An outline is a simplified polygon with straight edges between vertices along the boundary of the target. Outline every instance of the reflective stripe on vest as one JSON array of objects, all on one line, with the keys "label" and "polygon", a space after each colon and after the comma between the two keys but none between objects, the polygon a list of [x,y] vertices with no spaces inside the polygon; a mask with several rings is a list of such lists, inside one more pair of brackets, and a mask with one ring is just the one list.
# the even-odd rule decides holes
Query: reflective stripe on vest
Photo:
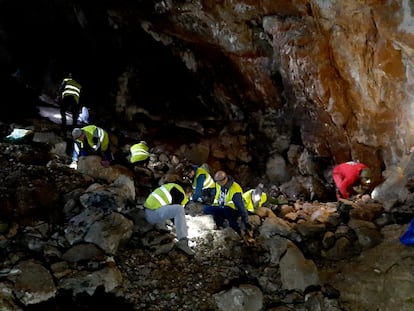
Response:
[{"label": "reflective stripe on vest", "polygon": [[[237,183],[233,182],[228,190],[227,195],[226,193],[225,201],[224,205],[232,208],[237,210],[237,209],[232,199],[234,194],[237,193],[243,194],[241,186]],[[218,206],[218,202],[219,200],[221,187],[220,185],[216,183],[216,193],[213,204],[214,206]]]},{"label": "reflective stripe on vest", "polygon": [[166,197],[167,199],[167,201],[163,201],[165,200],[159,195],[155,192],[152,194],[156,199],[159,203],[161,207],[162,206],[170,204],[171,201],[172,203],[172,197],[169,191],[163,186],[162,186],[158,189],[161,190]]},{"label": "reflective stripe on vest", "polygon": [[[108,149],[109,145],[109,137],[107,133],[101,128],[98,127],[94,125],[89,125],[82,128],[85,134],[87,141],[88,145],[94,150],[96,151],[100,148],[101,151],[105,151]],[[98,137],[97,138],[98,141],[94,141],[94,137]]]},{"label": "reflective stripe on vest", "polygon": [[98,150],[101,145],[102,142],[104,138],[104,132],[102,128],[98,127],[97,126],[93,134],[93,138],[98,138],[98,142],[97,140],[96,145],[93,145],[92,147],[94,150]]},{"label": "reflective stripe on vest", "polygon": [[[188,203],[188,198],[186,195],[184,189],[180,185],[172,183],[168,183],[161,186],[155,190],[149,195],[144,203],[144,207],[148,209],[154,210],[159,208],[163,206],[172,204],[173,198],[171,194],[171,189],[175,188],[183,194],[183,198],[180,204],[184,206]],[[173,203],[176,204],[178,203]]]},{"label": "reflective stripe on vest", "polygon": [[199,176],[205,173],[206,177],[203,184],[203,189],[213,188],[215,187],[215,183],[213,179],[208,172],[204,169],[200,167],[201,168],[198,168],[196,172],[196,176],[194,178],[195,184],[194,182],[193,188],[196,189],[197,181],[198,176]]},{"label": "reflective stripe on vest", "polygon": [[[163,206],[171,204],[172,200],[172,196],[171,196],[170,192],[165,185],[163,185],[158,188],[151,193],[144,204],[145,207],[149,209],[154,210],[159,208]],[[172,188],[173,186],[170,184],[165,184]]]},{"label": "reflective stripe on vest", "polygon": [[142,143],[140,143],[138,144],[132,145],[130,149],[131,155],[130,162],[132,163],[145,160],[149,157],[148,146]]},{"label": "reflective stripe on vest", "polygon": [[[245,204],[246,209],[254,214],[255,208],[253,200],[253,195],[254,189],[251,189],[244,193],[243,192],[243,197]],[[262,207],[263,205],[267,200],[267,194],[264,192],[262,192],[260,199],[256,208]]]},{"label": "reflective stripe on vest", "polygon": [[67,79],[64,79],[65,84],[64,89],[62,93],[62,97],[70,96],[74,96],[77,102],[78,102],[81,90],[81,87],[77,82],[70,78],[65,78]]}]

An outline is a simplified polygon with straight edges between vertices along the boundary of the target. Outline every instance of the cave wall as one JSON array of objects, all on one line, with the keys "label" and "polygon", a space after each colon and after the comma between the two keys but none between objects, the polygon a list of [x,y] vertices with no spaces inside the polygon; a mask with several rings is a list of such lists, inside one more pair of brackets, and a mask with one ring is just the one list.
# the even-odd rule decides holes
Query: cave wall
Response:
[{"label": "cave wall", "polygon": [[174,122],[181,119],[239,121],[246,122],[255,136],[254,146],[264,160],[276,153],[285,154],[291,144],[303,145],[312,156],[331,159],[331,164],[357,159],[375,168],[377,175],[385,168],[395,164],[414,144],[411,104],[412,97],[413,49],[412,1],[229,1],[90,1],[86,3],[75,1],[2,1],[1,5],[0,45],[3,80],[19,67],[25,80],[36,89],[53,97],[61,76],[73,70],[86,89],[85,101],[96,109],[113,110],[124,126],[136,127],[143,114],[153,120],[168,120]]},{"label": "cave wall", "polygon": [[[353,159],[363,161],[376,168],[395,164],[414,142],[411,128],[412,60],[413,29],[412,24],[412,3],[408,1],[384,2],[380,1],[251,1],[161,1],[125,14],[122,9],[110,8],[107,13],[122,26],[137,23],[156,40],[169,47],[186,65],[200,81],[207,80],[215,82],[210,85],[211,98],[229,118],[240,118],[261,124],[275,115],[282,114],[283,118],[274,118],[272,126],[280,129],[271,135],[292,134],[294,128],[299,127],[301,143],[312,153],[324,157],[332,157],[336,163]],[[270,144],[270,150],[279,148]],[[278,140],[267,137],[276,144]]]}]

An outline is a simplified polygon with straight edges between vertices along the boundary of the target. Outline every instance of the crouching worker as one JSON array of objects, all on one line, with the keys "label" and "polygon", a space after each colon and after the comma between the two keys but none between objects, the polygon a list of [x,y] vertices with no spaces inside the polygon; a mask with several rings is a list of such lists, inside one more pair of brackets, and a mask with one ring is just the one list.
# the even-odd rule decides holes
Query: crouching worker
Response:
[{"label": "crouching worker", "polygon": [[165,224],[166,220],[174,219],[174,224],[176,228],[176,236],[178,241],[175,246],[189,256],[194,256],[194,251],[188,246],[188,230],[186,222],[184,206],[189,202],[186,192],[180,185],[175,183],[167,183],[162,185],[156,189],[149,195],[144,203],[145,211],[145,217],[148,223],[161,225]]},{"label": "crouching worker", "polygon": [[214,195],[215,188],[215,184],[214,180],[206,169],[194,165],[189,165],[184,168],[183,173],[183,177],[182,175],[183,180],[189,180],[192,184],[193,190],[193,194],[191,199],[192,201],[207,204],[213,203],[212,202]]},{"label": "crouching worker", "polygon": [[263,206],[267,201],[267,195],[264,191],[264,185],[260,183],[256,188],[247,191],[243,193],[243,197],[245,204],[247,210],[249,214],[255,214],[262,218],[271,217],[276,217],[276,216],[271,209]]},{"label": "crouching worker", "polygon": [[223,171],[219,171],[213,176],[216,183],[216,187],[213,205],[204,205],[203,210],[204,214],[212,215],[218,229],[225,226],[225,221],[228,221],[229,226],[241,236],[242,236],[242,230],[238,222],[239,217],[240,217],[244,226],[244,232],[247,233],[251,230],[251,226],[248,222],[248,214],[242,196],[243,193],[240,185],[234,181],[233,177],[228,175]]},{"label": "crouching worker", "polygon": [[149,148],[146,142],[144,141],[140,141],[139,143],[135,144],[130,147],[130,163],[135,167],[138,165],[144,167],[146,167],[149,162],[150,158]]},{"label": "crouching worker", "polygon": [[129,157],[129,163],[132,170],[137,173],[143,174],[149,177],[153,177],[153,171],[147,167],[150,161],[150,150],[146,142],[145,141],[141,141],[138,143],[133,145],[129,148],[130,152]]},{"label": "crouching worker", "polygon": [[102,159],[101,163],[103,167],[107,167],[111,164],[112,157],[109,144],[109,136],[107,132],[101,128],[94,125],[90,125],[80,128],[73,128],[72,135],[74,142],[71,168],[77,169],[77,163],[80,156],[96,155],[100,155]]},{"label": "crouching worker", "polygon": [[369,188],[371,183],[372,173],[371,169],[365,164],[352,161],[347,162],[343,163],[337,165],[333,168],[332,175],[336,188],[336,193],[337,199],[348,199],[352,196],[365,193]]}]

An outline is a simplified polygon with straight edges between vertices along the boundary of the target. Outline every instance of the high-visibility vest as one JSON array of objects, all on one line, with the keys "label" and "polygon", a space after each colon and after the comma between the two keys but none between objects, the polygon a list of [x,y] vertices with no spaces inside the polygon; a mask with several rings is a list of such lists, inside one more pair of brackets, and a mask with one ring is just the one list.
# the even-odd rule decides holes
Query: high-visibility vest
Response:
[{"label": "high-visibility vest", "polygon": [[[234,194],[238,192],[242,194],[243,194],[242,188],[241,187],[238,183],[234,182],[233,182],[228,191],[226,195],[224,205],[232,208],[236,210],[237,210],[236,206],[232,200]],[[218,206],[219,199],[221,186],[217,183],[216,184],[216,192],[215,197],[213,203],[214,206]]]},{"label": "high-visibility vest", "polygon": [[[82,128],[84,132],[89,146],[96,151],[100,148],[101,151],[105,151],[108,149],[109,143],[109,137],[107,132],[101,128],[94,125],[89,125]],[[83,149],[83,144],[82,147]]]},{"label": "high-visibility vest", "polygon": [[206,177],[204,181],[202,189],[206,189],[213,188],[215,187],[215,183],[214,180],[208,172],[204,168],[200,167],[197,167],[195,175],[193,179],[194,180],[193,187],[195,190],[197,187],[197,179],[200,175],[204,174]]},{"label": "high-visibility vest", "polygon": [[144,203],[144,207],[153,210],[157,209],[163,206],[172,204],[172,196],[170,192],[174,188],[178,189],[183,195],[183,200],[179,203],[183,206],[185,206],[189,200],[184,190],[180,185],[173,183],[166,183],[156,189],[149,195]]},{"label": "high-visibility vest", "polygon": [[68,96],[73,96],[75,99],[77,103],[79,103],[79,99],[82,86],[76,81],[71,78],[65,78],[62,83],[64,84],[63,90],[61,95],[63,99],[64,98]]},{"label": "high-visibility vest", "polygon": [[[243,197],[245,204],[247,210],[253,213],[254,213],[255,208],[253,200],[253,193],[255,189],[251,189],[243,193]],[[256,208],[258,208],[262,206],[267,200],[267,194],[264,192],[262,192],[260,198],[260,199]]]},{"label": "high-visibility vest", "polygon": [[133,163],[146,160],[149,156],[149,147],[144,143],[137,143],[139,144],[135,144],[130,147],[130,151],[131,155],[130,162]]}]

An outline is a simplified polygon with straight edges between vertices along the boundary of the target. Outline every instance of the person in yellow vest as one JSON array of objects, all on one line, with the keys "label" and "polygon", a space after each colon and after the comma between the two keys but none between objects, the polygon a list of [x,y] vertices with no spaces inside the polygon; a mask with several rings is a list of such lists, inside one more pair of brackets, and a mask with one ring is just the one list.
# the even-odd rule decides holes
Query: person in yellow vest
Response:
[{"label": "person in yellow vest", "polygon": [[70,111],[72,115],[72,126],[76,127],[78,121],[80,109],[80,105],[79,103],[82,86],[72,77],[72,73],[69,73],[67,77],[63,79],[60,85],[58,92],[58,100],[60,108],[61,120],[61,128],[64,133],[66,130],[67,119],[66,118],[66,111]]},{"label": "person in yellow vest", "polygon": [[74,128],[72,131],[72,135],[74,142],[72,157],[72,164],[69,166],[72,168],[77,169],[77,163],[80,156],[96,155],[100,155],[102,158],[102,162],[101,162],[104,167],[108,167],[112,160],[112,155],[110,149],[110,145],[109,136],[107,132],[101,128],[97,126],[93,125],[89,125],[81,128]]},{"label": "person in yellow vest", "polygon": [[185,215],[184,207],[189,202],[188,195],[185,191],[182,186],[176,183],[166,183],[155,189],[146,199],[144,203],[145,211],[145,217],[148,223],[161,225],[165,224],[166,220],[173,219],[176,230],[176,236],[178,241],[175,246],[189,256],[194,256],[194,251],[188,246],[188,230]]},{"label": "person in yellow vest", "polygon": [[208,204],[212,203],[214,195],[213,194],[215,190],[215,184],[214,180],[205,168],[194,165],[189,165],[184,168],[183,173],[183,177],[182,175],[183,180],[188,180],[191,182],[193,189],[193,194],[191,198],[192,201],[202,203]]},{"label": "person in yellow vest", "polygon": [[140,141],[139,143],[135,144],[130,147],[130,162],[133,166],[140,165],[144,167],[147,165],[150,159],[149,147],[145,141]]},{"label": "person in yellow vest", "polygon": [[238,222],[240,216],[244,226],[243,230],[246,232],[251,230],[251,227],[248,221],[248,214],[244,202],[242,194],[243,194],[242,188],[238,183],[234,181],[233,177],[228,175],[223,171],[220,170],[215,173],[214,178],[216,186],[213,204],[203,206],[203,210],[204,214],[212,215],[217,228],[224,227],[226,219],[228,221],[228,225],[232,228],[241,236],[242,234],[242,230]]},{"label": "person in yellow vest", "polygon": [[276,217],[272,210],[268,208],[263,206],[267,201],[267,195],[264,191],[264,185],[260,183],[256,188],[247,191],[243,193],[243,197],[245,204],[246,208],[249,213],[257,215],[262,218],[269,217]]}]

